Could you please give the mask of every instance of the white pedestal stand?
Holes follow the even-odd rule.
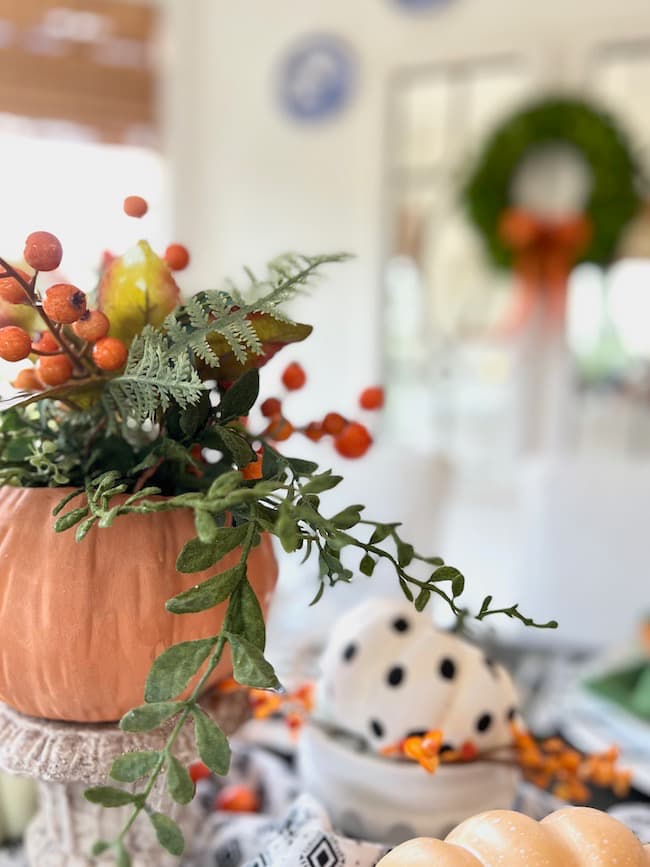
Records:
[[[108,773],[114,759],[123,752],[138,750],[158,750],[164,745],[168,733],[165,729],[150,733],[129,733],[121,731],[116,724],[91,725],[48,721],[25,716],[0,703],[0,770],[36,778],[39,786],[39,811],[27,830],[25,845],[29,867],[84,867],[111,862],[110,856],[94,859],[89,853],[96,839],[112,839],[119,832],[130,813],[130,807],[106,809],[90,804],[82,795],[87,786],[108,784]],[[133,867],[165,867],[178,864],[178,859],[168,856],[158,845],[146,816],[135,823],[129,838],[129,849],[133,857]],[[206,697],[201,704],[227,734],[231,734],[248,718],[248,694],[241,692]],[[196,805],[181,807],[172,803],[161,780],[152,796],[152,806],[172,816],[182,829],[189,850],[200,816]],[[175,755],[187,763],[197,757],[192,724],[187,724],[176,742]]]

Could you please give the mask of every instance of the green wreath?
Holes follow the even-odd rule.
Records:
[[[551,97],[512,115],[491,134],[463,191],[463,198],[471,219],[484,239],[489,255],[498,267],[512,264],[512,253],[501,240],[498,229],[500,215],[511,205],[511,184],[517,167],[534,147],[557,142],[573,145],[586,161],[592,177],[592,190],[584,212],[592,225],[592,241],[580,259],[603,264],[611,262],[622,230],[636,212],[640,203],[637,181],[640,171],[625,135],[607,114],[580,100]]]

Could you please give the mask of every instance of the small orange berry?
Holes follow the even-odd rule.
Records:
[[[206,765],[199,761],[198,761],[191,764],[189,768],[189,774],[192,780],[195,784],[199,781],[210,777],[212,773]]]
[[[63,283],[57,283],[47,289],[43,303],[43,309],[49,318],[57,323],[66,324],[72,324],[82,317],[86,311],[86,296],[81,290],[71,284]]]
[[[40,334],[38,340],[32,342],[33,349],[43,352],[51,353],[52,352],[56,352],[60,350],[60,345],[50,331],[45,331]]]
[[[222,811],[253,813],[259,812],[261,806],[258,796],[254,790],[249,787],[242,785],[232,785],[224,787],[217,795],[214,804],[214,809]]]
[[[111,337],[105,337],[96,342],[92,351],[93,362],[101,369],[107,371],[114,371],[123,367],[127,361],[128,353],[127,347],[121,340]]]
[[[97,310],[88,311],[72,326],[75,334],[80,338],[86,341],[95,342],[107,335],[110,327],[110,323],[108,317],[103,313]]]
[[[18,372],[16,377],[12,384],[14,388],[20,391],[34,392],[42,390],[42,384],[39,379],[34,368],[31,368],[26,368]]]
[[[336,437],[334,441],[335,447],[339,454],[344,457],[353,459],[362,457],[368,450],[372,443],[372,439],[368,431],[363,424],[352,422],[345,427]]]
[[[21,304],[28,303],[28,298],[23,288],[17,279],[10,276],[0,278],[0,298],[5,301],[12,304]],[[28,282],[32,279],[23,269],[16,269],[22,278]]]
[[[383,407],[384,401],[384,390],[380,387],[369,387],[362,391],[359,398],[360,407],[366,410],[377,410]]]
[[[246,480],[258,480],[262,478],[262,468],[263,458],[261,453],[256,460],[248,464],[241,470],[243,478]]]
[[[71,361],[66,355],[56,355],[54,356],[45,356],[38,359],[36,367],[37,374],[42,383],[49,386],[57,386],[65,384],[72,377],[73,367]]]
[[[148,212],[148,202],[143,198],[136,195],[132,195],[125,198],[123,204],[123,209],[125,214],[130,217],[137,218],[141,218]]]
[[[264,417],[269,418],[273,418],[281,415],[282,409],[282,405],[280,400],[276,398],[267,398],[261,405],[261,412]]]
[[[32,345],[30,336],[25,330],[17,326],[7,326],[0,329],[0,358],[12,362],[20,361],[28,357],[31,352]]]
[[[329,412],[323,420],[322,428],[326,433],[334,436],[342,432],[348,422],[342,415],[334,412]]]
[[[189,264],[190,260],[190,256],[186,247],[177,243],[169,245],[166,249],[164,258],[167,264],[172,271],[183,271]]]
[[[294,429],[291,423],[285,419],[280,417],[274,420],[268,428],[266,432],[270,439],[280,442],[289,439],[293,433]]]
[[[306,375],[302,366],[295,362],[293,362],[287,366],[282,376],[282,381],[285,387],[289,390],[299,390],[306,384]]]
[[[305,436],[311,440],[315,442],[319,442],[323,437],[325,433],[321,424],[317,422],[310,422],[303,431]]]
[[[53,271],[60,265],[63,251],[59,239],[54,235],[45,231],[37,231],[31,233],[26,239],[24,251],[24,259],[35,271]]]

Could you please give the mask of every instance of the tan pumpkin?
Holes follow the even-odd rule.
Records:
[[[619,867],[650,867],[650,847],[644,847],[629,829],[619,821],[605,813],[589,808],[569,807],[557,811],[539,822],[517,812],[502,810],[489,811],[470,818],[453,830],[444,841],[422,838],[405,842],[380,861],[378,867],[550,867],[608,867],[615,864]]]
[[[80,544],[75,541],[74,530],[54,533],[52,510],[66,493],[66,489],[0,487],[0,700],[25,714],[52,719],[85,722],[116,721],[129,709],[142,703],[145,680],[154,657],[172,644],[214,635],[219,630],[225,611],[225,604],[206,612],[176,616],[165,611],[164,601],[223,569],[235,564],[240,555],[236,550],[206,573],[180,574],[174,564],[183,544],[195,535],[192,512],[183,510],[118,518],[112,527],[100,530],[95,526]],[[277,577],[277,566],[268,536],[249,556],[249,578],[265,611]],[[215,673],[213,681],[230,673],[229,661],[225,658]]]

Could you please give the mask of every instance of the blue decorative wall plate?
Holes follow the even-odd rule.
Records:
[[[414,11],[427,10],[444,7],[450,4],[453,0],[393,0],[397,5],[408,11]]]
[[[280,97],[285,110],[292,118],[305,122],[316,122],[336,115],[347,107],[356,87],[358,72],[357,59],[350,45],[343,39],[334,34],[312,34],[302,39],[290,49],[281,67],[280,82]]]

